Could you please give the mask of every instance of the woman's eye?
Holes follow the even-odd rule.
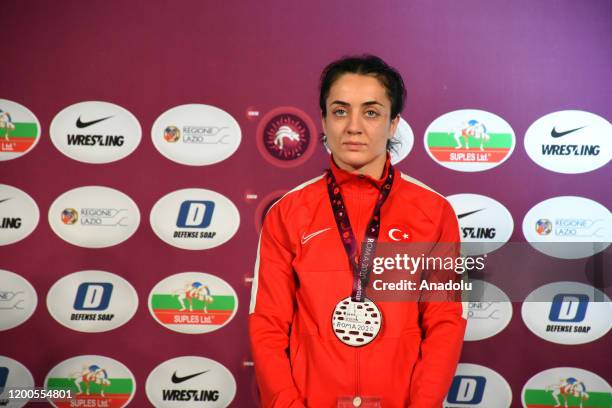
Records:
[[[369,110],[365,112],[366,116],[371,118],[379,116],[377,112],[372,110]]]
[[[333,112],[335,116],[346,116],[347,112],[345,109],[337,109],[333,111]]]

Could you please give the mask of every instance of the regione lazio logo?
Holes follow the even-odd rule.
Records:
[[[184,356],[167,360],[156,367],[148,376],[145,387],[147,396],[152,405],[158,408],[174,407],[191,408],[224,408],[230,406],[236,394],[236,382],[231,372],[223,365],[213,360],[197,356]]]
[[[535,163],[544,168],[554,172],[572,174],[589,172],[605,166],[612,158],[612,124],[605,119],[592,113],[575,110],[568,110],[551,113],[536,120],[528,129],[525,135],[524,144],[526,152]]]
[[[19,400],[13,399],[9,400],[9,390],[14,389],[29,389],[34,387],[34,381],[33,377],[27,368],[17,361],[7,357],[0,356],[0,406],[11,408],[19,408],[25,405],[28,401],[28,399]]]
[[[120,408],[127,406],[133,397],[136,389],[136,383],[133,375],[127,367],[114,359],[98,355],[82,355],[65,360],[54,367],[47,375],[44,382],[44,388],[51,390],[71,390],[73,396],[72,400],[56,400],[50,399],[51,404],[57,408],[88,407]]]
[[[601,204],[586,198],[574,196],[562,196],[548,199],[537,204],[528,211],[523,220],[522,228],[525,238],[533,247],[541,252],[554,257],[565,259],[576,259],[590,256],[606,249],[612,240],[612,217],[609,210]]]
[[[150,216],[150,222],[153,230],[160,239],[173,246],[184,249],[193,250],[209,249],[220,245],[231,239],[238,229],[240,222],[240,216],[237,208],[228,198],[214,191],[202,189],[185,189],[175,191],[164,196],[153,206]]]
[[[50,125],[50,138],[55,147],[63,154],[75,160],[93,164],[114,162],[131,154],[138,146],[141,140],[141,127],[135,116],[122,107],[108,102],[94,101],[87,101],[68,106],[56,115]]]
[[[468,314],[467,325],[464,338],[467,341],[476,341],[486,339],[496,335],[505,329],[511,320],[513,313],[512,304],[506,294],[496,286],[490,283],[480,280],[472,279],[472,293],[478,293],[482,301],[472,301],[468,302]]]
[[[228,283],[214,275],[198,272],[185,272],[167,277],[158,283],[151,291],[148,302],[150,312],[157,322],[171,330],[183,333],[192,334],[208,333],[219,329],[229,323],[237,313],[238,299],[234,290]]]
[[[311,157],[314,152],[317,142],[317,130],[311,118],[305,112],[293,107],[279,107],[265,114],[260,121],[257,128],[256,139],[258,149],[264,158],[272,164],[281,167],[293,167],[301,165]]]
[[[522,389],[522,407],[527,408],[579,407],[587,407],[608,408],[612,406],[612,390],[609,384],[600,376],[584,369],[569,367],[558,367],[549,369],[541,372],[529,379]]]
[[[445,408],[467,407],[472,408],[510,408],[512,400],[512,394],[510,386],[504,378],[496,372],[486,367],[474,364],[460,363],[458,366],[450,388],[443,406]]]
[[[612,304],[608,295],[593,287],[579,282],[557,282],[545,285],[535,290],[527,296],[522,307],[522,318],[528,328],[537,336],[551,342],[568,345],[585,344],[596,340],[606,335],[612,327]]]
[[[136,312],[138,304],[137,292],[131,284],[120,276],[104,271],[89,270],[76,272],[63,277],[52,286],[47,295],[47,307],[52,317],[62,325],[71,329],[83,332],[102,332],[116,329],[129,321]]]
[[[511,237],[514,226],[513,218],[508,210],[499,202],[489,197],[475,194],[455,194],[447,197],[457,216],[461,232],[461,246],[463,254],[472,256],[490,253],[504,245]]]
[[[396,131],[392,138],[396,143],[390,153],[390,159],[392,164],[394,165],[402,161],[412,150],[414,143],[414,134],[409,124],[401,117]],[[331,150],[326,146],[327,153],[331,154]]]
[[[28,320],[35,310],[37,305],[37,297],[36,292],[32,285],[24,278],[12,272],[0,269],[0,331],[7,330],[18,326]]]
[[[101,248],[116,245],[128,239],[138,228],[140,221],[140,213],[137,206],[131,198],[119,191],[111,188],[99,186],[86,186],[67,191],[58,197],[51,205],[48,216],[50,225],[54,232],[61,238],[74,245],[89,248]]]
[[[27,108],[15,102],[4,99],[0,99],[0,161],[13,159],[21,156],[27,153],[35,147],[39,140],[41,132],[40,123],[34,114]]]
[[[430,124],[425,133],[424,142],[425,148],[432,159],[443,166],[456,171],[471,172],[488,170],[501,164],[509,158],[515,148],[515,137],[513,129],[505,120],[492,113],[480,110],[467,109],[447,113],[437,118]]]
[[[218,107],[201,104],[188,104],[174,107],[160,115],[153,125],[151,133],[153,144],[164,157],[177,163],[193,166],[211,165],[223,161],[235,153],[241,142],[241,130],[237,121],[228,113]]]
[[[8,245],[19,241],[25,238],[32,233],[38,224],[39,218],[39,210],[37,205],[33,199],[25,192],[17,188],[4,184],[0,184],[0,245]]]

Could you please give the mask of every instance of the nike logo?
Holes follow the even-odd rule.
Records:
[[[114,116],[110,116],[95,120],[87,122],[83,122],[81,121],[81,117],[79,116],[76,123],[77,128],[85,128],[113,117]]]
[[[7,201],[11,199],[12,198],[8,198],[0,200],[0,203],[6,202]]]
[[[303,245],[308,242],[308,241],[314,237],[327,231],[331,229],[332,228],[327,228],[312,233],[307,235],[304,232],[301,239],[302,246]]]
[[[461,219],[468,216],[481,211],[485,209],[483,208],[484,209],[480,209],[473,211],[465,213],[459,214],[457,216],[458,219]]]
[[[587,126],[584,126],[562,132],[557,132],[555,126],[551,132],[551,136],[554,138],[556,138],[561,137],[579,130]]]
[[[180,377],[176,375],[176,370],[173,374],[171,378],[171,381],[176,384],[181,383],[200,375],[206,373],[211,370],[206,370],[201,372],[186,376]]]

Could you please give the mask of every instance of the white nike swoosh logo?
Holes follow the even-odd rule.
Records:
[[[303,245],[309,241],[312,238],[327,231],[331,229],[332,228],[326,228],[312,233],[308,235],[307,236],[304,232],[301,239],[301,241],[302,245]]]

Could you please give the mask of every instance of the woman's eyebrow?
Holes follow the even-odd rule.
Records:
[[[383,104],[375,100],[371,100],[373,101],[368,101],[361,104],[361,106],[365,106],[376,105],[384,106]],[[336,100],[332,102],[331,101],[330,105],[335,105],[350,106],[350,103],[344,101],[338,100]]]

